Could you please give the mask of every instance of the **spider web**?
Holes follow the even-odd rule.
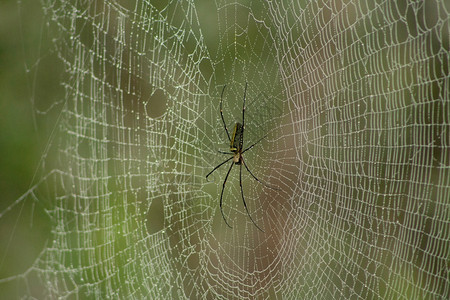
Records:
[[[417,299],[448,298],[450,294],[450,196],[449,3],[444,1],[253,1],[82,1],[44,0],[42,6],[57,62],[64,66],[62,100],[46,109],[35,107],[37,118],[46,118],[56,110],[58,115],[38,172],[30,189],[0,212],[2,222],[29,206],[48,220],[47,236],[38,255],[25,270],[0,278],[0,285],[12,287],[18,297],[182,298],[201,299],[257,298],[318,299],[355,298]],[[224,115],[229,129],[241,121],[244,86],[248,83],[244,148],[267,135],[263,141],[243,155],[252,173],[278,190],[264,188],[243,169],[243,189],[252,219],[266,232],[260,232],[248,218],[240,195],[239,166],[235,165],[225,186],[223,210],[233,229],[228,228],[220,215],[219,196],[229,164],[223,165],[207,182],[205,175],[229,156],[218,153],[230,147],[219,113],[220,95],[225,84]]]

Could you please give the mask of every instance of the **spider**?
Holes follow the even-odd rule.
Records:
[[[244,142],[245,118],[245,105],[247,88],[247,84],[246,82],[244,93],[242,115],[242,123],[236,122],[232,135],[230,136],[223,114],[222,106],[224,93],[226,85],[224,85],[221,95],[220,108],[220,113],[224,128],[230,143],[230,151],[226,152],[218,151],[223,154],[233,155],[218,165],[210,172],[206,175],[206,179],[215,171],[223,165],[231,160],[232,161],[223,183],[220,199],[220,211],[225,222],[228,227],[232,228],[225,217],[222,206],[224,189],[229,175],[234,165],[239,165],[239,179],[241,194],[244,206],[248,216],[252,222],[260,231],[264,232],[256,223],[251,216],[246,203],[243,190],[242,179],[242,164],[254,179],[261,184],[271,189],[278,190],[278,189],[267,184],[258,179],[249,169],[244,159],[243,154],[252,148],[268,136],[266,135],[245,149],[243,148]]]

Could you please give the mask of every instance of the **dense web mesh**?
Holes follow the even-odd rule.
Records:
[[[344,299],[437,299],[450,297],[450,196],[449,3],[444,0],[414,1],[186,1],[44,0],[42,5],[60,63],[65,67],[62,82],[65,94],[59,105],[36,112],[41,119],[57,108],[59,115],[35,181],[29,191],[0,212],[1,220],[28,201],[49,218],[48,237],[36,259],[25,271],[0,280],[0,285],[16,285],[19,296],[78,298],[91,297],[225,299],[231,298]],[[220,193],[230,162],[220,167],[207,181],[205,175],[230,156],[217,152],[229,150],[229,141],[218,111],[223,87],[223,111],[229,132],[242,118],[242,103],[247,82],[244,146],[266,138],[243,155],[254,176],[278,189],[265,188],[242,167],[243,190],[250,214],[264,233],[249,220],[241,196],[238,164],[234,166],[227,181],[223,199],[223,211],[233,229],[228,228],[219,210]]]

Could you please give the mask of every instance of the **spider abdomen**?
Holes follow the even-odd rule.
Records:
[[[235,125],[232,136],[230,142],[230,151],[233,152],[239,152],[242,150],[243,138],[243,125],[239,122],[235,124]]]

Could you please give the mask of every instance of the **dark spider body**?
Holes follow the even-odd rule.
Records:
[[[234,129],[232,137],[230,143],[230,151],[234,153],[234,157],[233,160],[236,164],[240,165],[241,164],[243,159],[242,157],[243,137],[243,125],[240,123],[236,123]]]
[[[224,154],[230,154],[233,156],[222,162],[206,175],[206,179],[216,170],[224,164],[232,160],[232,162],[224,180],[220,198],[220,209],[223,218],[228,227],[232,228],[227,221],[223,212],[222,204],[223,202],[223,195],[226,183],[231,170],[236,163],[240,168],[239,179],[241,194],[244,206],[249,217],[253,224],[260,230],[264,232],[255,222],[250,215],[244,196],[242,182],[242,164],[253,178],[258,182],[269,188],[277,190],[278,189],[266,184],[258,179],[250,170],[245,162],[243,155],[246,151],[251,149],[265,138],[266,136],[263,137],[247,148],[243,149],[245,125],[245,104],[246,98],[247,84],[246,82],[244,94],[242,114],[242,124],[238,122],[235,124],[233,132],[231,136],[230,135],[224,119],[222,107],[223,97],[226,85],[224,87],[221,95],[220,112],[223,124],[228,138],[230,142],[230,152],[226,152],[218,151]]]

